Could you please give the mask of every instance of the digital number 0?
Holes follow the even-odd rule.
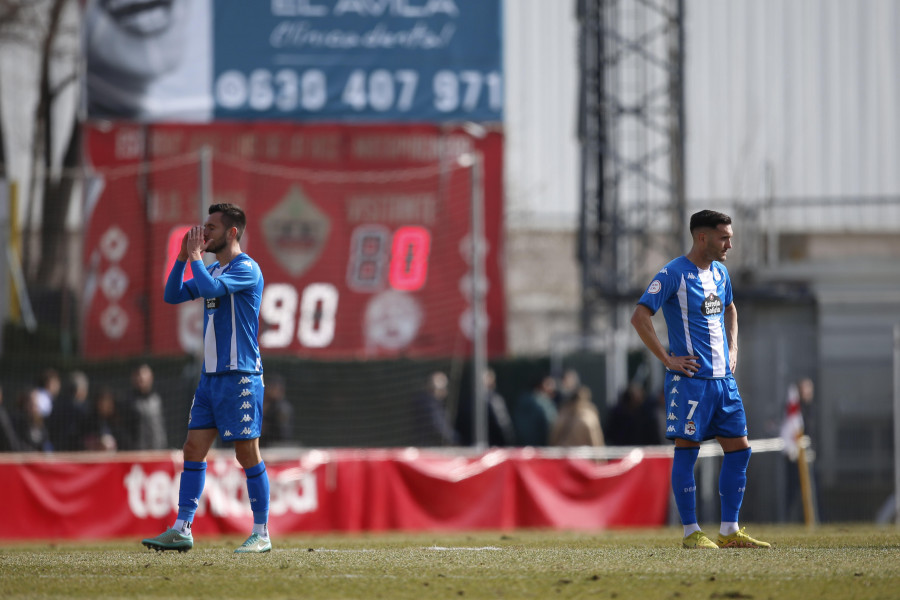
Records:
[[[414,291],[422,288],[426,282],[431,238],[430,233],[426,228],[415,226],[409,226],[398,229],[395,233],[393,238],[389,281],[392,288],[407,291]]]

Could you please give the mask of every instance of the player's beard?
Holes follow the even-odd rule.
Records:
[[[223,237],[218,239],[212,239],[208,240],[205,252],[216,254],[222,250],[226,247],[226,241]]]

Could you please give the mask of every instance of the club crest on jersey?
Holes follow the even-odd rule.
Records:
[[[712,293],[705,298],[702,304],[701,311],[704,316],[711,316],[719,314],[723,312],[723,307],[721,299],[716,294]]]
[[[218,308],[220,304],[220,300],[217,296],[216,298],[209,298],[205,299],[206,307],[207,310],[214,310]]]
[[[647,289],[647,293],[652,294],[658,294],[661,289],[661,284],[659,280],[653,280]]]

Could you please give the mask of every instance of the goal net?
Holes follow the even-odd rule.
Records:
[[[204,221],[210,203],[229,202],[241,206],[249,217],[241,248],[259,263],[266,283],[261,303],[259,342],[270,395],[283,391],[285,409],[268,421],[272,442],[310,446],[391,446],[448,444],[453,440],[426,435],[427,424],[415,415],[418,400],[439,371],[448,377],[444,411],[452,424],[461,404],[470,401],[469,363],[473,355],[473,294],[484,294],[486,308],[476,321],[485,327],[488,353],[503,352],[502,284],[497,259],[500,227],[489,207],[485,238],[475,245],[472,235],[473,189],[481,195],[471,162],[459,160],[476,152],[475,140],[462,133],[376,128],[218,125],[96,128],[89,138],[94,196],[87,198],[81,350],[99,380],[106,364],[124,399],[130,391],[125,372],[115,372],[148,360],[158,366],[157,386],[166,393],[166,417],[177,448],[186,425],[187,412],[202,360],[202,300],[171,306],[162,301],[165,281],[187,228]],[[474,256],[486,267],[477,281],[473,278]],[[485,203],[499,203],[499,198],[488,194]]]

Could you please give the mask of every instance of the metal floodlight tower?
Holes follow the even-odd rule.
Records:
[[[605,317],[612,332],[623,326],[625,308],[629,310],[659,265],[684,251],[685,207],[683,123],[683,61],[684,49],[683,0],[577,0],[580,29],[580,90],[579,133],[582,155],[581,208],[578,252],[582,270],[582,334],[589,335],[596,329],[597,317]]]

